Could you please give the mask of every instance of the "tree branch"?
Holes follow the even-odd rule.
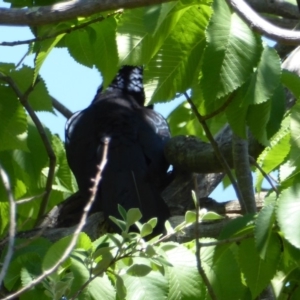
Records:
[[[0,164],[0,176],[2,180],[9,202],[9,207],[10,212],[9,217],[9,228],[8,245],[7,252],[4,259],[1,270],[0,275],[0,286],[2,286],[3,280],[5,276],[11,260],[12,256],[13,256],[15,239],[16,225],[16,204],[11,187],[9,179],[7,174],[4,170]]]
[[[7,25],[30,26],[42,25],[64,21],[79,17],[83,17],[90,16],[94,14],[111,10],[116,10],[121,8],[126,9],[135,8],[159,4],[172,1],[170,0],[96,0],[70,0],[72,1],[63,2],[47,6],[34,7],[30,8],[0,8],[0,25]]]
[[[228,4],[251,28],[253,30],[271,39],[281,43],[290,44],[300,44],[300,32],[296,31],[286,30],[271,24],[258,15],[245,1],[241,0],[225,0]]]

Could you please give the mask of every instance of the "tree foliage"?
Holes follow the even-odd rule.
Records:
[[[102,12],[49,24],[30,27],[36,39],[28,43],[28,54],[34,54],[34,67],[0,62],[0,165],[1,169],[0,192],[0,234],[3,239],[1,257],[3,267],[0,276],[2,299],[14,299],[8,295],[32,285],[20,295],[19,299],[183,299],[255,299],[270,286],[276,299],[298,299],[300,294],[299,264],[300,254],[299,225],[300,215],[299,139],[300,129],[299,112],[300,80],[297,74],[282,69],[282,59],[275,48],[268,46],[265,40],[240,18],[238,13],[223,0],[181,0],[150,6]],[[146,241],[156,223],[155,218],[144,224],[137,223],[141,216],[137,208],[126,211],[119,207],[122,220],[111,218],[120,228],[123,234],[106,234],[93,241],[86,233],[80,233],[76,241],[75,234],[53,242],[38,236],[29,241],[16,236],[17,232],[36,228],[42,216],[77,190],[75,181],[66,161],[63,141],[43,125],[35,113],[40,111],[55,112],[52,99],[39,72],[54,47],[65,47],[73,59],[84,66],[95,68],[102,74],[104,87],[108,85],[121,65],[145,65],[145,87],[148,103],[170,102],[179,95],[185,95],[185,100],[167,118],[174,135],[193,135],[213,144],[212,136],[227,124],[242,141],[251,133],[264,148],[257,161],[255,190],[260,191],[264,176],[261,169],[268,173],[276,171],[278,175],[277,187],[270,190],[260,212],[247,214],[231,221],[216,239],[195,235],[194,239],[184,244],[167,241],[169,237],[195,222],[211,222],[222,217],[214,213],[200,212],[196,201],[196,212],[186,212],[185,222],[174,228],[167,222],[167,235]],[[8,0],[12,8],[34,7],[55,4],[53,0],[26,1]],[[73,240],[76,244],[70,255],[52,271],[48,272],[68,249]],[[132,233],[128,230],[132,224],[137,224],[140,233]],[[287,88],[293,95],[293,102],[287,99]],[[34,281],[42,274],[46,275],[39,282]],[[216,148],[216,155],[222,157]]]

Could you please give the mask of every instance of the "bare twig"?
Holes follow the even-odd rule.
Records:
[[[46,270],[39,276],[33,280],[27,285],[23,287],[16,292],[1,299],[0,300],[4,300],[15,299],[24,292],[28,290],[33,287],[39,283],[45,278],[57,270],[58,267],[68,258],[70,254],[77,242],[78,237],[84,226],[85,225],[88,214],[96,196],[97,188],[101,179],[102,171],[107,161],[107,156],[109,140],[108,138],[105,138],[104,143],[104,149],[101,163],[98,167],[98,171],[95,177],[94,182],[93,188],[91,190],[92,192],[89,200],[85,206],[79,223],[68,246],[60,258],[53,266]]]
[[[53,107],[67,119],[68,119],[74,114],[71,111],[60,102],[53,97],[51,96],[52,103]]]
[[[34,111],[28,102],[28,96],[33,90],[38,81],[35,82],[35,85],[30,86],[24,94],[20,90],[17,85],[11,77],[4,75],[0,73],[0,79],[1,79],[8,83],[15,93],[18,98],[20,102],[24,107],[33,121],[39,133],[49,158],[49,169],[46,184],[45,190],[45,194],[42,200],[39,212],[38,214],[37,223],[41,220],[42,217],[45,213],[47,209],[49,199],[52,188],[52,184],[54,177],[56,161],[56,157],[51,145],[51,143],[48,138],[46,134],[45,130],[42,124]]]
[[[279,196],[279,192],[276,186],[271,179],[274,179],[266,173],[260,166],[253,157],[249,156],[249,160],[251,164],[255,166],[255,167],[259,169],[259,170],[275,192],[276,192],[277,196]]]
[[[253,233],[248,233],[250,234],[244,234],[246,235],[231,238],[225,239],[220,240],[211,242],[201,242],[198,244],[202,247],[216,246],[220,245],[233,243],[238,242],[239,242],[246,239],[253,238]]]
[[[210,298],[214,300],[218,300],[215,294],[211,284],[202,266],[201,259],[201,254],[200,252],[201,248],[199,240],[199,231],[198,227],[199,223],[199,205],[198,198],[196,195],[195,207],[196,205],[196,214],[195,231],[195,235],[196,251],[195,255],[196,255],[197,266],[198,272],[207,288]],[[198,187],[196,179],[195,180],[195,186],[197,192]]]
[[[9,228],[8,247],[6,255],[4,259],[4,260],[0,274],[0,287],[1,287],[3,280],[5,276],[14,251],[15,236],[16,230],[16,205],[8,176],[6,172],[4,170],[0,164],[0,176],[7,194],[10,209],[8,210],[10,211],[9,216]]]
[[[34,38],[21,41],[7,42],[2,42],[1,41],[0,46],[16,46],[25,44],[29,44],[35,42],[39,42],[52,38],[54,38],[62,34],[67,34],[72,33],[72,32],[86,27],[94,23],[102,21],[112,16],[114,16],[123,12],[123,10],[118,10],[118,11],[108,14],[106,17],[102,16],[102,15],[84,23],[58,31],[52,34]]]
[[[239,189],[229,166],[225,158],[220,150],[218,145],[211,133],[205,121],[198,111],[195,105],[192,100],[188,95],[186,92],[184,94],[188,102],[191,106],[191,108],[193,112],[202,126],[208,139],[210,142],[212,147],[213,147],[215,154],[218,159],[224,170],[228,176],[232,184],[238,198],[241,203],[243,200]]]
[[[42,194],[26,198],[18,200],[17,202],[16,200],[16,204],[19,205],[26,203],[31,202],[31,201],[41,197],[45,195],[45,192],[42,193]]]

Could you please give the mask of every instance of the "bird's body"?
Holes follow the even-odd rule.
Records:
[[[161,232],[163,223],[170,216],[167,206],[159,194],[167,178],[167,170],[169,166],[164,157],[163,148],[170,135],[167,123],[163,117],[151,109],[144,106],[144,92],[142,82],[142,68],[125,66],[120,71],[110,86],[103,93],[101,88],[92,103],[88,108],[74,115],[68,122],[66,132],[66,151],[69,164],[76,178],[79,190],[84,196],[88,197],[92,183],[91,179],[95,177],[102,155],[104,145],[103,141],[107,136],[110,140],[108,151],[108,160],[103,172],[96,199],[91,211],[103,211],[107,217],[111,215],[120,218],[117,207],[119,203],[127,210],[137,206],[142,212],[144,222],[153,217],[159,218],[158,228]]]

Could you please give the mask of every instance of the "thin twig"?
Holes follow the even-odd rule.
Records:
[[[211,113],[206,115],[202,116],[202,120],[206,121],[206,120],[210,119],[223,112],[225,109],[232,101],[234,99],[235,93],[233,92],[221,106],[217,109]]]
[[[199,242],[199,245],[202,247],[218,246],[219,245],[228,244],[232,243],[239,242],[246,239],[253,238],[254,234],[253,233],[249,233],[242,236],[232,238],[224,239],[212,242],[204,242],[206,243]]]
[[[67,34],[72,33],[72,32],[86,27],[94,23],[102,21],[112,16],[114,16],[123,12],[123,10],[122,9],[115,12],[109,14],[105,17],[101,15],[101,16],[95,18],[89,21],[73,27],[68,28],[61,30],[49,35],[43,36],[21,41],[7,42],[2,42],[1,41],[0,46],[14,46],[26,44],[31,44],[29,43],[44,41],[44,40],[54,38],[62,34]]]
[[[197,197],[195,202],[196,210],[196,214],[195,231],[195,235],[196,251],[195,256],[196,254],[196,259],[198,272],[207,288],[209,295],[212,300],[217,300],[217,298],[215,294],[211,284],[202,266],[201,259],[201,254],[200,252],[201,248],[199,240],[199,227],[198,229],[199,223],[199,206],[198,197]],[[197,191],[198,188],[198,186],[195,178],[195,187]],[[196,191],[196,195],[197,195],[197,192]]]
[[[19,205],[30,202],[34,200],[43,196],[44,196],[45,192],[42,193],[42,194],[26,198],[22,199],[16,201],[16,205]]]
[[[186,92],[184,94],[188,102],[191,106],[191,108],[193,112],[202,126],[208,139],[210,142],[214,150],[216,156],[226,173],[230,180],[238,198],[240,202],[240,204],[243,200],[241,196],[241,193],[232,173],[230,168],[227,162],[219,148],[218,144],[217,143],[213,137],[205,121],[198,111],[195,105],[192,100]]]
[[[255,166],[260,171],[264,177],[268,182],[274,191],[276,192],[277,196],[279,196],[279,192],[276,186],[274,185],[272,180],[271,179],[272,177],[267,174],[260,166],[253,157],[249,156],[249,160],[251,164]]]
[[[71,252],[75,246],[77,242],[78,237],[83,228],[86,223],[87,216],[94,201],[96,196],[97,188],[101,179],[102,171],[106,165],[109,140],[108,138],[105,138],[104,143],[104,149],[101,163],[98,167],[98,171],[95,177],[94,182],[93,188],[91,190],[92,192],[89,200],[85,206],[79,223],[76,229],[73,234],[72,240],[60,258],[53,266],[46,270],[39,276],[33,280],[27,285],[23,287],[16,292],[1,299],[0,300],[4,300],[15,299],[24,292],[30,289],[39,283],[45,278],[57,270],[57,269],[69,256]]]
[[[14,251],[15,236],[16,230],[16,205],[10,183],[9,178],[7,174],[4,170],[0,164],[0,174],[4,187],[6,191],[9,203],[10,208],[9,212],[9,228],[8,247],[6,255],[3,262],[2,267],[0,274],[0,288],[2,285],[2,283],[5,276]]]
[[[65,106],[60,102],[58,100],[51,96],[51,99],[53,107],[61,114],[67,119],[68,119],[73,115],[72,111],[71,111]]]
[[[20,102],[26,110],[34,123],[39,133],[49,158],[49,169],[47,177],[46,185],[45,190],[45,194],[42,200],[39,211],[36,224],[38,224],[43,216],[46,212],[52,187],[53,180],[54,178],[56,161],[56,157],[50,142],[48,138],[44,128],[41,122],[34,111],[30,105],[28,101],[28,97],[38,83],[38,79],[35,84],[29,87],[24,94],[20,90],[17,85],[11,77],[4,75],[0,73],[0,79],[6,81],[14,91]]]

